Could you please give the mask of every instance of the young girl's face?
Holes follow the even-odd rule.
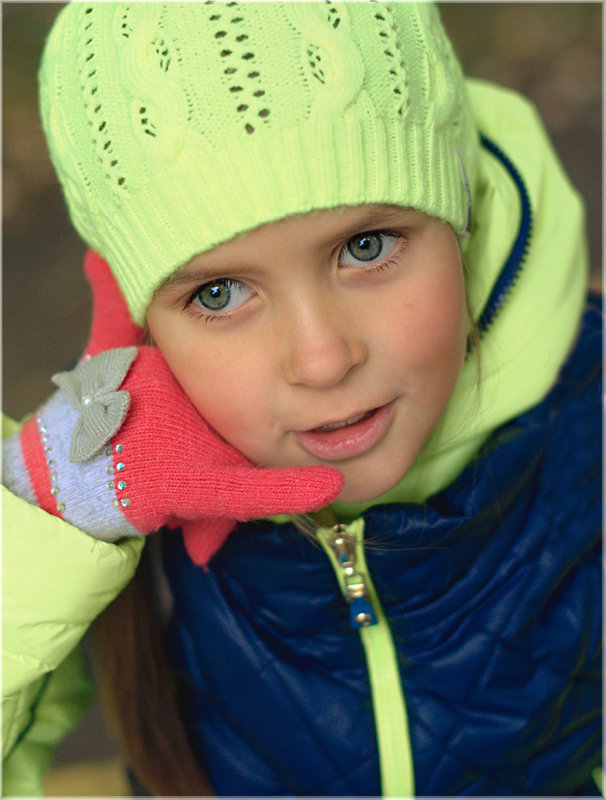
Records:
[[[274,467],[324,464],[338,468],[345,479],[340,501],[363,502],[388,491],[406,474],[448,403],[464,357],[467,325],[462,264],[455,235],[449,227],[426,214],[393,206],[358,206],[292,217],[260,227],[196,256],[158,291],[149,309],[149,330],[184,391],[209,424],[226,440],[255,464]]]

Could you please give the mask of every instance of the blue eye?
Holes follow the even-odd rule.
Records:
[[[218,314],[234,310],[254,294],[254,290],[246,284],[238,280],[223,278],[208,283],[197,289],[192,298],[193,305],[205,311]]]
[[[378,231],[371,231],[358,234],[350,238],[341,251],[339,258],[340,264],[346,266],[365,266],[386,258],[393,250],[400,236],[394,234]]]

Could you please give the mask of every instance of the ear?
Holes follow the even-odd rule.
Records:
[[[87,250],[84,262],[84,270],[92,291],[92,320],[90,337],[84,352],[84,356],[93,356],[105,350],[121,347],[144,344],[145,331],[132,320],[128,307],[117,282],[108,264],[94,250]]]

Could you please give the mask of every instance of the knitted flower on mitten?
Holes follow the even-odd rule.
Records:
[[[3,444],[4,484],[21,497],[66,520],[98,539],[109,541],[147,534],[163,526],[183,528],[186,547],[195,564],[206,564],[238,522],[283,513],[306,513],[335,500],[344,480],[337,470],[326,467],[313,467],[268,469],[255,467],[216,434],[190,403],[156,347],[115,348],[83,361],[72,371],[60,373],[52,378],[60,388],[25,425],[20,433]]]

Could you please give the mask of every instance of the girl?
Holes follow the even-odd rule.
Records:
[[[600,577],[599,316],[585,306],[586,268],[582,205],[563,174],[531,106],[510,92],[464,80],[434,8],[430,4],[76,3],[63,10],[48,41],[41,71],[41,108],[45,133],[74,224],[91,249],[85,266],[96,299],[91,338],[79,366],[54,377],[58,392],[5,442],[5,792],[31,794],[54,744],[77,715],[85,690],[77,641],[114,598],[100,622],[101,680],[130,763],[142,784],[155,795],[454,795],[594,794],[593,772],[600,762]]]

